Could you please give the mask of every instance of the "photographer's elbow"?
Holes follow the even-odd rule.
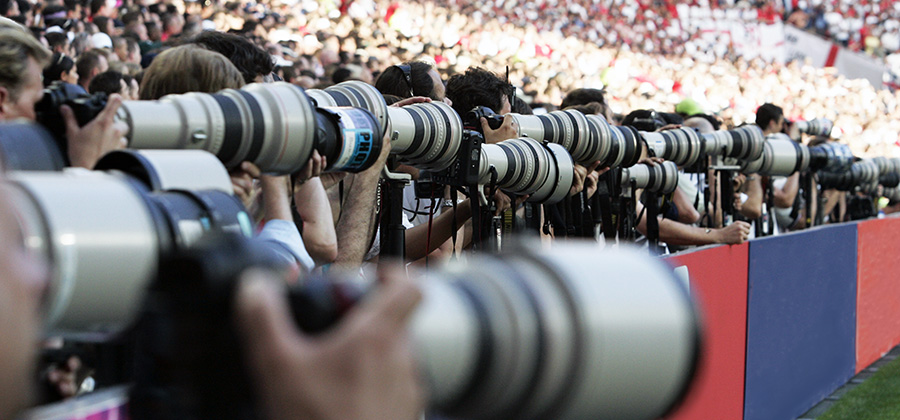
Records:
[[[313,243],[307,244],[306,250],[318,265],[323,265],[330,264],[336,261],[338,256],[338,249],[336,241],[329,243]]]
[[[782,208],[792,208],[795,197],[795,194],[788,194],[781,192],[783,193],[773,193],[773,203],[775,207]]]

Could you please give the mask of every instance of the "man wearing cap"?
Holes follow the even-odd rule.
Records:
[[[683,100],[678,104],[676,106],[675,111],[684,118],[686,119],[692,116],[700,114],[704,114],[704,111],[700,105],[694,100],[689,98]]]

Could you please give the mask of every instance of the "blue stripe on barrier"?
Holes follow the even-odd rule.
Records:
[[[802,414],[852,377],[855,367],[856,294],[857,259],[857,231],[855,223],[752,241],[749,250],[747,354],[744,420],[790,420]]]

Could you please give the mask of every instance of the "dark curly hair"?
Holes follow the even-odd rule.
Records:
[[[498,113],[501,109],[503,101],[502,97],[511,96],[512,86],[495,74],[485,69],[477,67],[469,67],[464,74],[458,74],[453,76],[448,80],[446,88],[446,95],[453,103],[453,107],[461,116],[478,106],[485,106]]]
[[[413,61],[386,68],[379,76],[375,83],[375,87],[384,95],[393,95],[403,98],[409,98],[411,90],[414,96],[420,96],[429,97],[434,100],[439,100],[443,98],[434,97],[434,81],[429,73],[433,66],[425,62],[417,61]],[[411,85],[407,83],[404,72],[400,66],[409,66],[409,70]]]
[[[199,45],[209,50],[217,52],[228,58],[240,72],[246,83],[253,83],[257,76],[270,74],[275,70],[275,64],[270,54],[246,38],[238,35],[213,31],[205,31],[186,42]]]

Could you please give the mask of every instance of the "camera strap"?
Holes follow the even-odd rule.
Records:
[[[659,242],[659,221],[657,217],[659,213],[657,194],[652,192],[644,192],[645,204],[643,212],[646,211],[646,236],[648,240],[648,244],[651,254],[656,255],[660,255]],[[639,223],[640,218],[639,216],[637,223]]]
[[[456,247],[457,239],[457,232],[458,228],[456,219],[457,209],[457,199],[458,195],[456,187],[450,187],[450,191],[449,193],[453,211],[453,216],[451,219],[451,238],[452,244],[451,257],[451,261],[457,260],[458,258]]]
[[[576,218],[575,208],[574,197],[567,197],[562,201],[563,210],[565,211],[562,212],[565,231],[565,236],[575,236],[576,232],[575,221],[576,223],[575,216]]]
[[[301,186],[294,184],[293,180],[289,179],[290,188],[290,192],[291,192],[289,196],[290,200],[290,207],[292,219],[293,222],[301,235],[303,234],[303,219],[298,210],[295,197],[294,189]]]
[[[579,195],[582,206],[581,207],[581,219],[580,228],[582,237],[593,238],[594,236],[594,227],[593,214],[590,200],[587,195],[587,191],[582,191]]]
[[[611,184],[614,178],[608,175],[610,172],[615,173],[619,173],[616,169],[602,175],[598,183],[598,189],[596,193],[598,209],[600,214],[601,226],[604,236],[606,240],[613,240],[616,236],[616,227],[613,218],[613,208],[611,200],[611,193],[612,189]]]

